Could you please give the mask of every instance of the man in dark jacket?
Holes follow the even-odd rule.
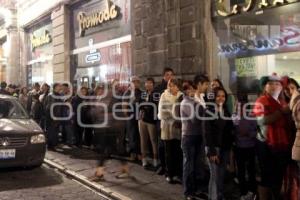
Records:
[[[156,92],[160,94],[162,94],[167,88],[168,81],[174,77],[174,71],[170,68],[165,68],[163,72],[163,79],[161,83],[162,84],[157,85],[154,90]]]
[[[165,150],[164,143],[161,141],[160,136],[161,132],[160,125],[160,121],[158,120],[156,124],[159,142],[158,145],[159,145],[158,150],[158,156],[160,161],[161,167],[158,169],[157,174],[162,175],[164,175],[166,171],[165,158]],[[160,85],[156,86],[154,90],[154,96],[159,98],[163,92],[167,89],[168,81],[174,77],[174,73],[172,69],[170,68],[165,68],[163,72],[163,79]],[[159,102],[159,99],[158,100]]]
[[[148,78],[145,83],[145,86],[146,90],[142,94],[140,108],[139,130],[141,138],[142,166],[145,167],[148,165],[147,159],[146,157],[149,151],[148,140],[150,139],[152,147],[153,157],[153,161],[152,165],[156,168],[158,165],[158,142],[157,144],[158,139],[156,127],[157,116],[158,110],[157,111],[158,106],[158,102],[159,98],[154,96],[154,79],[152,78]]]
[[[46,108],[45,106],[46,112],[46,122],[47,130],[48,148],[54,150],[55,150],[55,148],[58,144],[58,136],[60,125],[60,121],[56,118],[58,118],[62,117],[61,108],[61,106],[54,106],[55,103],[62,103],[62,85],[59,83],[54,83],[53,88],[53,92],[47,96],[46,101]]]
[[[70,109],[71,103],[71,93],[70,88],[68,83],[63,83],[62,86],[63,95],[64,95],[62,100],[66,105],[67,106],[62,106],[62,111],[61,109],[62,115],[62,117],[66,119],[70,117],[71,113],[72,114]],[[62,140],[62,144],[72,145],[74,143],[73,138],[73,132],[72,127],[71,120],[64,120],[61,122]]]
[[[87,101],[87,100],[83,98],[88,95],[88,88],[86,87],[81,87],[79,92],[77,95],[72,98],[71,102],[73,110],[72,125],[73,125],[75,141],[75,145],[80,148],[82,148],[81,147],[83,143],[83,136],[85,129],[85,128],[80,125],[82,125],[81,123],[87,124],[86,118],[88,110],[88,106],[82,106],[80,112],[78,112],[78,107],[83,103]],[[82,119],[79,122],[78,118]],[[79,116],[80,114],[80,118]]]
[[[49,94],[50,90],[50,86],[46,83],[44,83],[41,88],[40,92],[39,93],[40,97],[39,95],[39,101],[41,102],[42,106],[42,114],[41,118],[40,125],[43,130],[46,130],[46,101],[47,97]]]

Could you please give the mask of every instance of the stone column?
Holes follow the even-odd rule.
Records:
[[[133,55],[133,73],[140,76],[144,77],[149,76],[156,77],[160,77],[163,69],[167,64],[167,42],[166,38],[167,34],[166,23],[165,17],[167,16],[165,11],[166,7],[164,0],[149,0],[147,1],[133,0],[131,6],[132,4],[132,33],[133,43],[132,47]]]
[[[70,81],[70,53],[69,55],[70,49],[70,28],[69,11],[65,5],[61,5],[59,8],[54,11],[53,12],[51,17],[52,21],[53,31],[52,35],[53,43],[53,51],[54,55],[53,60],[53,73],[54,82],[57,81]]]
[[[28,61],[26,51],[26,45],[28,42],[26,40],[25,33],[24,29],[20,28],[19,28],[20,46],[20,65],[20,83],[22,86],[26,86],[27,82],[27,63]]]
[[[6,71],[6,79],[7,83],[12,84],[21,84],[20,78],[21,74],[20,67],[20,37],[17,25],[17,11],[15,10],[10,10],[11,14],[10,18],[6,18],[7,39],[8,45],[8,49],[6,49],[8,52],[8,57]]]

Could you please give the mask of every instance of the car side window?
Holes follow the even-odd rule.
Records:
[[[7,101],[4,101],[0,103],[0,118],[7,118],[9,114],[10,109],[9,105]]]

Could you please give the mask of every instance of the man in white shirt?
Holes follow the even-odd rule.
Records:
[[[196,86],[197,90],[196,88],[195,100],[199,103],[205,108],[206,108],[206,105],[205,96],[207,92],[210,82],[208,77],[204,75],[197,75],[194,80],[197,84]]]

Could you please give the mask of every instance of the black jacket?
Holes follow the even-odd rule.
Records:
[[[129,115],[134,114],[136,114],[138,110],[137,111],[138,107],[138,103],[141,102],[142,91],[139,89],[135,89],[134,93],[134,97],[131,97],[132,93],[132,92],[130,89],[126,91],[123,96],[123,102],[124,102],[128,103],[128,107],[127,105],[126,107],[131,110],[129,106],[131,106],[131,108],[133,108],[132,112],[127,112]],[[136,115],[134,119],[136,119],[137,116]]]
[[[224,108],[224,113],[223,115],[229,119],[224,119],[221,117],[219,111],[215,119],[206,120],[205,123],[205,146],[208,147],[208,151],[207,155],[209,156],[213,156],[217,155],[217,151],[216,148],[220,148],[220,150],[230,150],[232,146],[234,140],[233,129],[233,123],[230,116],[229,112],[225,109]],[[213,109],[209,111],[211,111],[215,113]]]
[[[62,96],[60,94],[52,92],[54,93],[50,94],[46,97],[45,104],[46,118],[49,120],[53,120],[57,121],[54,117],[62,117],[62,111],[61,106],[55,106],[53,109],[53,115],[55,116],[51,116],[51,106],[55,103],[61,103],[63,102],[62,99],[58,98],[58,96]],[[55,95],[56,97],[53,96]]]
[[[73,122],[77,124],[78,123],[77,118],[78,114],[78,107],[83,103],[88,101],[82,98],[78,95],[77,95],[72,98],[71,102],[73,110]],[[91,106],[87,105],[86,106],[82,106],[80,112],[80,116],[82,124],[83,123],[90,124],[91,122],[90,110]]]
[[[37,100],[38,101],[33,102],[32,104],[32,108],[31,115],[34,120],[39,123],[42,117],[43,111],[43,107],[41,102]]]
[[[161,95],[167,88],[168,82],[164,80],[162,80],[161,84],[157,85],[154,90],[155,93],[159,93]]]
[[[156,124],[157,119],[158,109],[159,97],[156,96],[154,92],[152,92],[149,94],[145,91],[144,91],[141,96],[142,96],[140,104],[140,119],[145,122],[147,123]]]

